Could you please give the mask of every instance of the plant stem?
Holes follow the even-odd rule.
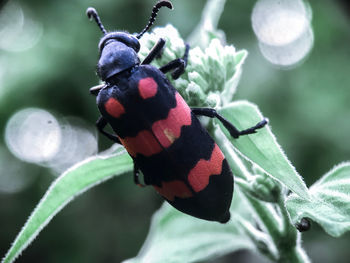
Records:
[[[187,41],[193,46],[199,46],[203,48],[207,47],[209,45],[209,41],[208,32],[214,32],[217,30],[217,26],[220,18],[223,11],[226,0],[208,0],[203,10],[201,20],[197,26],[193,31],[189,37]]]
[[[246,181],[248,181],[252,176],[242,161],[239,157],[226,137],[221,131],[218,127],[214,127],[215,132],[215,139],[220,148],[225,156],[225,157],[230,165],[234,175]]]
[[[277,250],[276,249],[270,237],[265,233],[255,228],[251,223],[237,215],[236,217],[238,222],[240,225],[245,231],[245,232],[254,243],[260,252],[262,254],[269,258],[272,261],[276,261],[278,256]]]
[[[243,190],[243,194],[246,196],[247,200],[258,217],[260,222],[266,230],[265,230],[273,242],[274,246],[268,245],[269,250],[272,255],[276,253],[275,250],[277,250],[276,262],[287,263],[309,263],[310,261],[299,241],[301,235],[291,223],[286,209],[284,205],[284,197],[281,192],[281,196],[279,206],[281,217],[278,217],[276,211],[271,210],[271,204],[258,200],[250,195]],[[261,251],[261,253],[266,255],[266,251]]]
[[[284,191],[282,189],[278,199],[278,206],[281,214],[282,220],[282,234],[287,237],[294,242],[298,241],[297,240],[297,233],[298,233],[296,229],[291,223],[287,210],[284,204],[285,202],[286,197],[285,194],[281,193]]]
[[[280,229],[281,224],[280,219],[277,214],[268,203],[260,201],[248,194],[244,195],[246,196],[247,200],[254,210],[254,211],[260,222],[259,222],[265,230],[269,235],[275,244],[278,244],[281,238],[281,227]]]
[[[233,148],[232,144],[230,144],[225,136],[217,129],[215,132],[215,137],[216,141],[223,152],[231,168],[236,176],[239,176],[240,183],[238,185],[242,184],[246,187],[241,187],[242,192],[257,217],[259,225],[272,242],[266,242],[265,246],[261,246],[262,241],[261,236],[253,237],[254,233],[259,233],[247,228],[249,233],[247,233],[255,244],[260,253],[267,256],[276,262],[287,263],[309,263],[310,261],[302,247],[300,241],[300,234],[291,223],[288,213],[284,204],[286,196],[282,186],[280,191],[277,206],[257,199],[249,194],[248,190],[244,188],[250,186],[243,183],[246,181],[252,176],[249,171]]]
[[[310,260],[303,249],[299,246],[293,247],[295,248],[290,249],[284,253],[282,253],[281,252],[280,257],[277,262],[282,263],[308,263],[312,262]]]

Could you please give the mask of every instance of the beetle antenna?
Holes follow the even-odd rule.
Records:
[[[173,9],[172,3],[168,0],[161,0],[159,1],[158,1],[154,7],[153,7],[151,16],[148,23],[144,29],[135,37],[138,39],[140,39],[144,33],[148,31],[153,24],[156,18],[157,14],[161,7],[166,7],[170,9]]]
[[[101,31],[105,34],[107,34],[107,32],[103,25],[97,12],[95,8],[89,7],[86,11],[86,13],[89,19],[92,20],[92,18],[94,19]]]

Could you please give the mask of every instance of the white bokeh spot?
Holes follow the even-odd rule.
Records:
[[[301,0],[281,0],[277,1],[273,0],[259,0],[255,5],[251,17],[253,29],[257,38],[258,38],[260,51],[266,59],[272,63],[286,68],[294,66],[303,61],[311,50],[313,46],[314,39],[313,32],[310,21],[311,21],[311,9]]]
[[[50,160],[58,152],[61,141],[61,130],[58,122],[54,116],[45,110],[34,108],[28,108],[18,112],[11,117],[6,126],[5,133],[5,140],[8,147],[15,156],[24,161],[36,163],[44,162]]]
[[[97,153],[98,149],[97,136],[95,130],[90,126],[86,125],[83,121],[78,118],[71,117],[58,119],[49,112],[42,109],[32,108],[27,108],[16,113],[11,117],[6,126],[5,133],[5,140],[8,147],[12,154],[23,161],[33,163],[50,168],[57,174],[61,173],[76,163],[85,159]]]

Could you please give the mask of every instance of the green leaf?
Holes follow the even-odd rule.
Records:
[[[251,212],[248,210],[249,205],[244,202],[238,191],[235,192],[231,208],[231,219],[228,223],[224,224],[197,219],[182,213],[176,210],[166,203],[157,211],[153,217],[149,233],[145,243],[137,257],[124,261],[124,263],[136,263],[140,262],[157,263],[181,263],[185,262],[187,263],[208,260],[241,249],[254,249],[253,244],[244,231],[235,214],[237,213],[240,218],[252,222]]]
[[[286,201],[286,206],[293,222],[296,223],[300,221],[303,217],[309,218],[316,222],[331,236],[338,237],[350,230],[350,161],[339,165],[334,168],[313,185],[310,188],[311,200],[305,200],[293,194]]]
[[[268,126],[258,130],[256,134],[242,136],[237,139],[232,138],[227,130],[219,123],[222,130],[227,137],[234,146],[243,156],[257,165],[265,172],[272,177],[276,179],[296,194],[303,198],[308,198],[309,194],[305,184],[300,176],[287,158]],[[255,105],[245,101],[239,101],[230,104],[220,109],[219,113],[223,115],[226,119],[235,125],[240,130],[246,129],[253,126],[257,123],[262,120],[263,116]]]
[[[98,156],[92,157],[72,167],[54,181],[32,213],[13,243],[11,247],[2,261],[2,263],[9,263],[14,261],[19,255],[35,238],[39,233],[51,220],[57,213],[77,196],[92,187],[114,176],[120,175],[132,170],[133,164],[131,159],[127,153],[120,147],[117,152],[106,156]]]
[[[241,65],[244,61],[246,58],[248,54],[246,50],[241,50],[237,52],[235,58],[235,63],[237,67]]]

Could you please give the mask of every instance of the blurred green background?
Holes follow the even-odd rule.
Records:
[[[22,161],[14,157],[6,147],[4,135],[7,122],[18,110],[31,107],[47,110],[59,118],[78,118],[80,125],[91,131],[98,114],[94,97],[89,94],[88,89],[99,82],[95,72],[98,55],[97,44],[101,34],[94,23],[90,23],[85,14],[86,7],[93,6],[98,10],[107,30],[119,29],[138,32],[144,27],[155,0],[48,1],[28,0],[13,0],[0,3],[0,236],[0,258],[4,255],[27,218],[59,171]],[[227,42],[239,49],[245,49],[249,52],[235,99],[246,99],[257,104],[265,116],[269,118],[273,131],[289,158],[309,186],[336,164],[350,159],[350,13],[347,1],[310,1],[314,39],[314,46],[304,63],[292,69],[281,69],[268,62],[259,51],[258,42],[252,29],[251,16],[255,1],[228,0],[218,27],[226,32]],[[132,177],[124,176],[107,182],[85,193],[65,208],[43,231],[16,262],[117,262],[136,255],[146,236],[152,214],[161,205],[161,200],[151,188],[140,189],[133,184]],[[316,224],[303,235],[304,245],[313,262],[348,262],[350,255],[348,247],[350,240],[349,233],[338,239],[327,236]],[[173,24],[185,39],[199,22],[205,0],[172,0],[176,10],[160,12],[156,25]],[[244,252],[239,252],[214,261],[223,262],[263,262],[261,257]],[[13,180],[20,180],[23,184],[16,190],[7,191],[5,186],[13,184]],[[107,149],[111,144],[103,137],[99,137],[99,150]],[[23,19],[20,27],[18,19]]]

